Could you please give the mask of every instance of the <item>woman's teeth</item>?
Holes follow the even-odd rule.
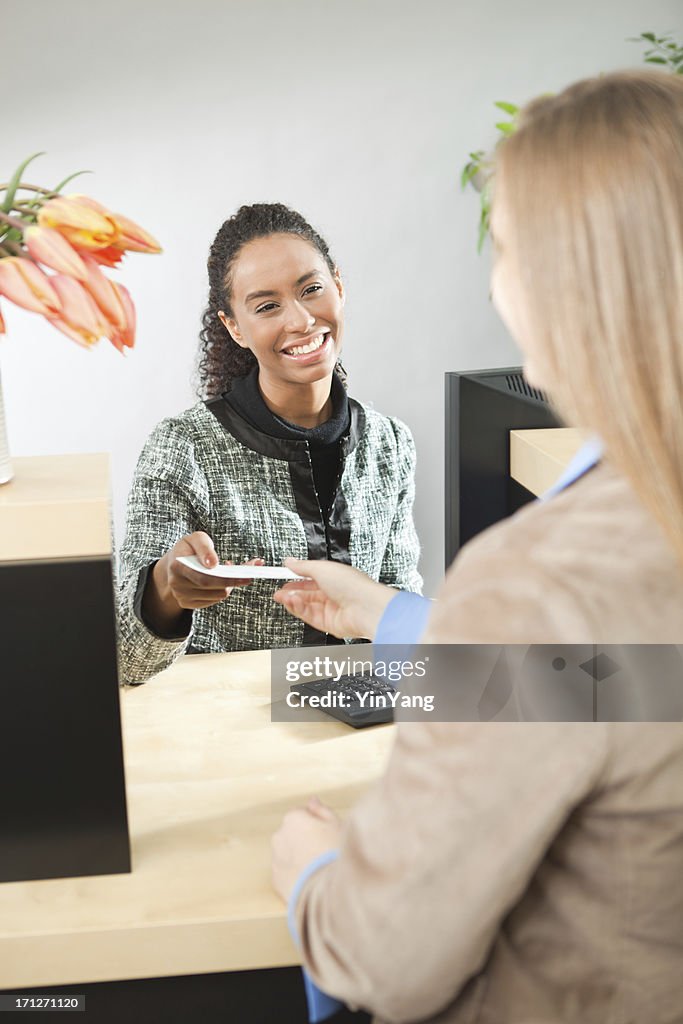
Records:
[[[286,354],[293,355],[307,354],[316,350],[321,347],[325,340],[326,334],[322,333],[306,345],[302,346],[293,347],[287,350]]]

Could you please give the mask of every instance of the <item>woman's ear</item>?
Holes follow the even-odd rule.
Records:
[[[337,288],[340,298],[342,305],[345,303],[345,291],[344,286],[339,268],[336,266],[333,275],[333,279]]]
[[[235,343],[241,347],[245,348],[246,346],[243,340],[236,321],[234,318],[229,318],[222,309],[218,311],[218,316],[221,322]]]

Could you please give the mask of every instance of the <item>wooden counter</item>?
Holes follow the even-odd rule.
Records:
[[[586,439],[580,430],[570,428],[515,430],[510,432],[510,476],[533,494],[538,496],[542,494],[554,484]]]
[[[188,656],[145,685],[121,691],[124,745],[133,870],[130,874],[0,884],[0,988],[19,990],[31,986],[215,972],[296,964],[299,958],[287,931],[284,907],[269,885],[270,837],[286,811],[314,793],[344,813],[382,768],[393,737],[392,726],[355,731],[335,722],[270,723],[270,656],[268,652]]]
[[[0,560],[20,561],[38,559],[105,557],[111,554],[111,527],[109,505],[109,457],[102,453],[13,458],[14,479],[0,488]]]

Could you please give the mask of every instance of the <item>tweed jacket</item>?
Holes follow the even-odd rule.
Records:
[[[142,583],[148,568],[186,534],[202,530],[212,538],[219,559],[241,564],[258,555],[271,565],[280,565],[286,556],[349,562],[374,578],[398,588],[420,592],[422,583],[418,570],[419,544],[413,522],[415,448],[409,429],[397,419],[388,418],[350,399],[350,430],[341,443],[340,473],[329,518],[325,522],[315,492],[308,442],[274,438],[259,431],[219,397],[158,424],[140,454],[128,502],[126,536],[120,552],[118,602],[120,679],[126,683],[139,683],[163,669],[182,653],[290,647],[326,642],[325,635],[312,630],[271,600],[277,583],[260,580],[234,590],[226,600],[207,609],[194,611],[188,636],[165,638],[152,634],[141,618]]]
[[[316,984],[332,995],[375,1012],[377,1021],[446,1024],[681,1024],[683,1017],[683,729],[682,723],[406,722],[398,725],[395,745],[383,778],[356,807],[345,824],[338,860],[315,872],[304,885],[295,909],[303,959]],[[434,606],[425,640],[432,643],[673,644],[683,641],[683,573],[670,547],[627,483],[604,464],[546,503],[535,503],[471,541],[456,559]]]

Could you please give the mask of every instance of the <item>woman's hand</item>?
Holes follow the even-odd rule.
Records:
[[[320,631],[341,638],[373,638],[386,607],[397,591],[375,581],[359,570],[345,564],[325,560],[305,561],[286,559],[284,564],[296,573],[311,579],[287,583],[274,594],[274,600],[283,605],[289,612]]]
[[[179,556],[195,555],[208,569],[219,565],[219,560],[210,537],[204,532],[195,532],[180,539],[156,564],[148,579],[143,598],[143,612],[145,619],[159,634],[172,633],[181,620],[184,611],[209,607],[227,598],[235,587],[245,585],[253,581],[247,579],[233,579],[228,586],[219,578],[204,574],[190,568],[177,561]],[[246,563],[252,565],[263,564],[263,559],[255,558]]]
[[[272,883],[275,890],[287,903],[295,883],[302,870],[315,858],[325,852],[338,846],[341,829],[339,820],[332,810],[321,802],[317,797],[312,797],[306,807],[290,811],[285,816],[279,830],[272,837]]]

